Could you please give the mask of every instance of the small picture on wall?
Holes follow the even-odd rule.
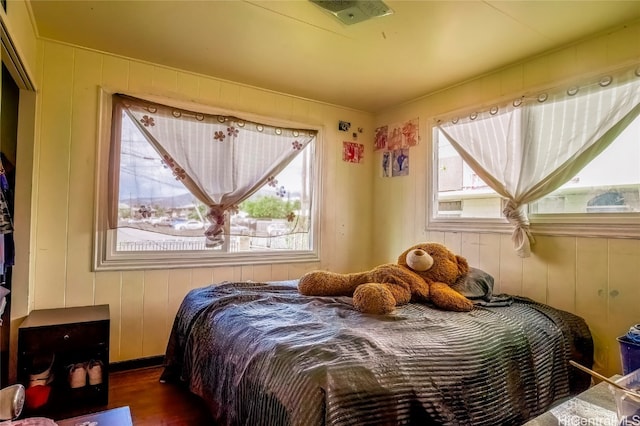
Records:
[[[358,143],[345,141],[343,144],[343,161],[353,163],[361,163],[364,158],[364,145]]]
[[[375,151],[387,149],[387,144],[388,126],[382,126],[375,129],[374,150]]]
[[[384,151],[382,154],[381,165],[382,173],[382,177],[390,177],[391,175],[391,169],[390,171],[391,163],[391,154],[393,154],[389,151]]]
[[[404,149],[416,146],[419,144],[420,137],[419,132],[419,119],[415,118],[404,122],[399,122],[376,128],[375,143],[374,150],[388,150],[392,151],[400,149]]]
[[[393,151],[392,158],[392,177],[401,176],[407,176],[409,173],[409,149],[399,149]]]
[[[403,138],[402,129],[401,124],[395,124],[390,127],[388,134],[387,148],[394,151],[398,150],[402,148]]]
[[[408,147],[412,147],[418,145],[419,137],[419,119],[415,118],[404,123],[402,127],[402,134],[404,138],[402,146],[403,148]]]

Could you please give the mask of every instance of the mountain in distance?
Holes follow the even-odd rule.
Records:
[[[164,197],[134,197],[120,198],[119,202],[121,207],[127,206],[128,207],[138,207],[143,206],[160,207],[166,209],[174,209],[195,204],[197,200],[191,193],[187,192],[182,194]]]
[[[191,207],[200,202],[191,193],[187,192],[182,194],[163,197],[121,197],[119,203],[121,208],[136,207],[145,206],[158,207],[166,209],[173,209]],[[273,188],[263,188],[253,195],[256,196],[275,196]],[[300,199],[300,193],[296,192],[289,194],[289,198],[292,200]]]

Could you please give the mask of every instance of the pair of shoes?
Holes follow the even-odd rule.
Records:
[[[102,383],[102,362],[98,360],[91,360],[87,362],[76,363],[69,366],[69,373],[68,380],[71,388],[80,388],[87,385],[87,377],[89,385],[97,385]]]
[[[41,385],[49,385],[53,381],[54,377],[52,370],[55,359],[55,354],[53,354],[50,359],[50,361],[48,357],[43,359],[34,359],[32,370],[35,371],[29,375],[29,387]]]

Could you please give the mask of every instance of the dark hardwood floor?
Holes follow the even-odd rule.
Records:
[[[162,367],[150,367],[140,369],[116,372],[109,374],[109,403],[107,408],[112,408],[129,405],[134,425],[173,425],[196,426],[215,425],[203,401],[198,397],[179,385],[159,382]]]
[[[148,367],[138,369],[113,372],[109,373],[109,394],[108,405],[64,413],[65,418],[98,411],[125,406],[129,406],[134,426],[154,426],[163,425],[198,426],[215,425],[203,401],[180,386],[175,384],[165,384],[158,382],[163,367]]]

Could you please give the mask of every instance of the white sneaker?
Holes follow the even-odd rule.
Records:
[[[86,386],[87,382],[87,371],[85,363],[76,363],[68,367],[70,368],[68,377],[69,383],[71,388],[80,388]]]
[[[87,373],[89,378],[89,385],[97,385],[102,383],[102,362],[98,360],[91,360],[88,365],[87,369]]]

